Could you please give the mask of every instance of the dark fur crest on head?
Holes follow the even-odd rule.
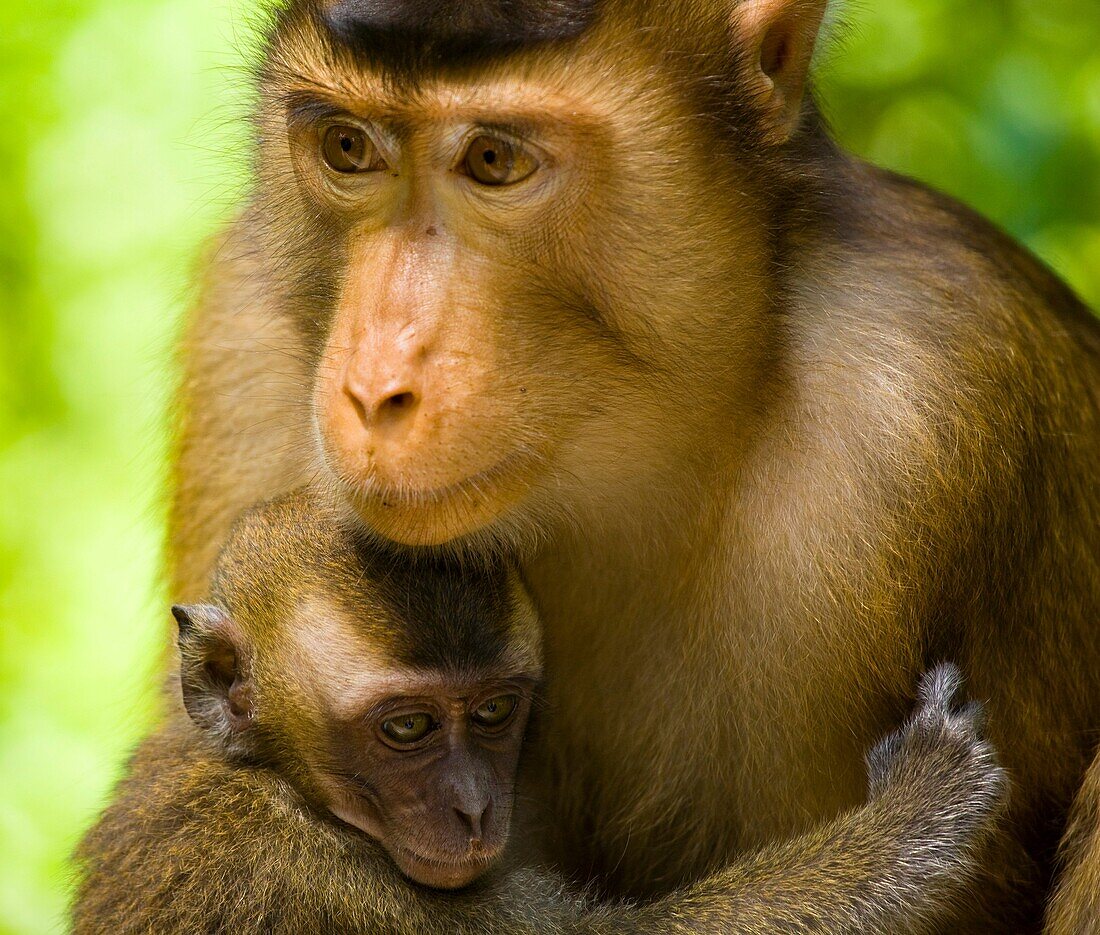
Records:
[[[461,66],[506,54],[530,45],[570,39],[582,34],[594,20],[598,0],[337,0],[318,9],[316,14],[328,33],[347,49],[396,74],[412,74],[433,68]]]

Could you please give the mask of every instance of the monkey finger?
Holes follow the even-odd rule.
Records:
[[[949,722],[952,727],[976,738],[984,737],[987,718],[985,707],[980,701],[971,701],[966,703],[960,708],[949,715]]]
[[[960,669],[954,663],[946,662],[936,666],[921,677],[918,688],[919,707],[922,713],[925,711],[943,717],[948,715],[963,683],[963,677]]]

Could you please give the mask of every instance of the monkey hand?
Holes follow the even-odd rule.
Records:
[[[956,850],[956,859],[994,830],[1008,798],[1008,779],[984,733],[984,712],[978,702],[958,703],[963,678],[957,666],[946,662],[922,676],[918,692],[919,706],[902,728],[879,742],[867,755],[870,800],[896,809],[896,817],[910,823],[921,846]]]

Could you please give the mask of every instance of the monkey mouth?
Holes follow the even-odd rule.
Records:
[[[533,478],[546,458],[545,452],[523,448],[512,451],[489,467],[471,474],[455,482],[435,487],[420,486],[407,482],[394,483],[372,471],[358,482],[344,485],[352,506],[363,520],[379,534],[396,542],[414,546],[441,545],[488,526],[524,499],[530,490]]]
[[[496,860],[502,850],[500,846],[472,850],[462,857],[447,855],[426,855],[404,845],[393,843],[391,855],[401,871],[417,883],[439,889],[456,889],[469,885],[485,873]]]
[[[496,482],[511,474],[528,473],[539,459],[536,453],[524,450],[515,450],[488,467],[468,475],[452,483],[435,487],[419,487],[413,484],[388,482],[373,474],[366,479],[359,492],[360,497],[376,499],[384,508],[399,507],[433,506],[461,497],[474,497],[489,492]]]

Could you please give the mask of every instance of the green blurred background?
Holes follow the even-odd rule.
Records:
[[[168,623],[158,582],[171,337],[189,296],[189,271],[199,243],[231,212],[244,182],[239,118],[248,100],[241,64],[253,2],[235,0],[0,0],[0,487],[0,934],[61,931],[69,850],[104,800],[125,752],[155,716],[154,672]],[[1100,309],[1100,0],[870,0],[841,6],[820,62],[821,97],[842,139],[859,153],[928,181],[974,204],[1028,243]]]

